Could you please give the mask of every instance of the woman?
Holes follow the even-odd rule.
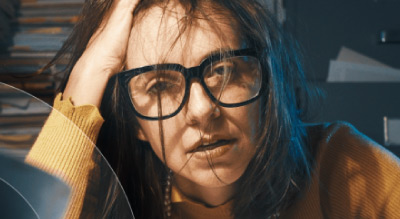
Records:
[[[100,149],[116,172],[131,204],[135,218],[251,218],[390,217],[400,214],[396,207],[400,202],[400,191],[394,187],[400,178],[399,161],[346,124],[304,125],[301,119],[305,113],[306,101],[299,103],[299,87],[307,91],[302,70],[290,40],[286,39],[261,2],[238,0],[220,1],[192,0],[152,1],[114,0],[96,1],[85,2],[80,21],[55,61],[67,51],[72,51],[68,78],[55,102],[55,107],[80,128]],[[92,167],[91,156],[93,148],[69,129],[71,124],[61,124],[59,116],[52,113],[26,161],[62,178],[74,189],[67,217],[81,217],[87,184]],[[108,197],[94,197],[99,202],[107,202]],[[374,180],[381,186],[370,186],[370,180]],[[58,140],[61,135],[68,143]]]

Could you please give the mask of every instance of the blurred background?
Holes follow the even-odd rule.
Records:
[[[310,81],[317,84],[324,91],[325,97],[318,114],[311,122],[317,122],[343,120],[351,123],[362,132],[374,140],[400,155],[400,32],[400,0],[326,0],[322,1],[314,0],[276,0],[275,8],[283,7],[281,16],[285,27],[295,35],[303,51],[306,74]]]
[[[0,119],[0,152],[7,153],[20,159],[24,158],[32,145],[51,109],[48,104],[52,104],[58,84],[63,77],[59,72],[64,68],[68,58],[63,59],[53,67],[39,74],[34,74],[49,62],[61,47],[78,19],[78,15],[82,7],[83,0],[0,0],[0,83]]]
[[[400,154],[400,0],[267,0],[267,3],[279,22],[298,40],[303,56],[307,76],[311,82],[322,88],[325,99],[318,107],[318,113],[308,122],[317,122],[343,120],[351,123],[362,132],[398,155]],[[43,107],[42,101],[51,104],[58,84],[63,75],[58,72],[64,68],[68,57],[49,69],[38,75],[33,74],[50,61],[67,37],[78,18],[78,14],[82,6],[83,0],[0,0],[0,81],[31,94],[39,99],[31,98],[11,92],[8,86],[0,86],[0,144],[13,148],[30,147],[49,112],[49,107]]]

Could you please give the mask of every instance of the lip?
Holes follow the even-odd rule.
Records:
[[[196,151],[196,150],[200,150],[199,146],[200,147],[207,145],[211,145],[219,141],[232,141],[236,140],[228,136],[222,135],[212,135],[212,136],[205,134],[199,136],[204,136],[201,138],[199,138],[194,142],[188,145],[191,145],[187,150],[188,153],[192,153]]]
[[[233,146],[236,139],[222,138],[224,137],[218,138],[203,139],[201,141],[201,139],[191,148],[194,148],[187,153],[193,154],[193,156],[202,159],[209,157],[214,158],[220,157],[221,156],[228,152],[231,147]]]

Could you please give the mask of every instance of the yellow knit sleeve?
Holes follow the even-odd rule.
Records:
[[[95,149],[95,144],[100,128],[104,121],[97,107],[90,105],[75,107],[70,100],[62,100],[62,95],[61,93],[56,96],[53,109],[41,131],[35,143],[26,158],[25,162],[62,179],[65,183],[71,187],[71,194],[68,208],[65,215],[66,218],[78,218],[81,212],[90,170],[95,166],[92,160],[92,154]]]

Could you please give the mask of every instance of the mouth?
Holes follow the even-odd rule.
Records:
[[[219,147],[227,145],[233,142],[233,140],[229,140],[221,139],[209,144],[203,144],[195,148],[195,149],[191,151],[192,153],[196,152],[200,152],[204,151],[213,150]]]

